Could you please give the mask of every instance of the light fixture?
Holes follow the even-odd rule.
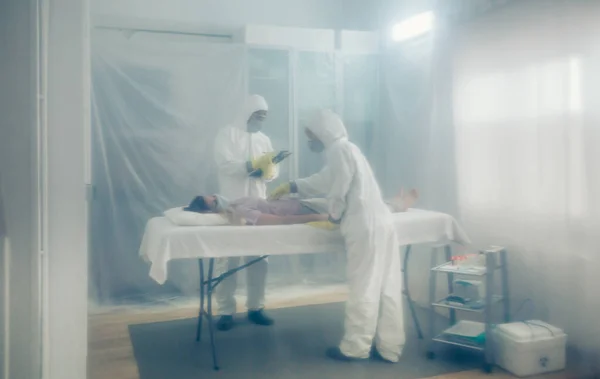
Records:
[[[418,36],[428,32],[433,28],[434,20],[435,18],[433,12],[429,11],[430,12],[425,12],[409,18],[393,26],[392,31],[392,39],[397,42],[404,41]]]

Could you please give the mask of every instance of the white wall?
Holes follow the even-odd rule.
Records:
[[[24,0],[7,0],[0,2],[0,80],[0,187],[5,213],[7,233],[11,246],[10,250],[0,249],[1,269],[10,262],[4,282],[0,284],[2,301],[7,312],[3,318],[8,324],[8,329],[1,328],[2,340],[9,332],[9,338],[6,345],[7,361],[0,364],[4,371],[7,367],[3,363],[10,364],[4,379],[30,379],[39,377],[38,361],[39,323],[37,301],[37,226],[35,180],[35,106],[36,102],[34,70],[35,66],[34,13],[33,2]],[[8,296],[4,293],[8,289]]]
[[[173,22],[202,25],[208,28],[225,29],[235,29],[247,24],[268,24],[282,26],[322,28],[341,28],[343,24],[343,0],[173,0],[169,1],[159,0],[92,0],[92,13],[95,22],[99,20],[136,18],[150,21]]]
[[[210,32],[229,32],[247,24],[255,24],[297,27],[360,30],[375,30],[379,28],[382,15],[382,4],[393,0],[228,0],[174,0],[169,2],[162,0],[92,0],[92,14],[94,23],[107,24],[116,23],[121,24],[133,18],[143,21],[171,23],[175,22],[192,25],[201,26]]]
[[[81,379],[86,377],[87,339],[87,285],[88,275],[87,256],[86,167],[85,143],[90,120],[89,109],[90,98],[89,87],[89,2],[85,0],[53,0],[49,5],[47,97],[48,111],[47,133],[48,197],[47,213],[48,221],[48,283],[47,338],[48,364],[45,379]]]
[[[349,30],[359,30],[368,31],[377,30],[381,28],[382,8],[384,0],[343,0],[343,9],[342,13],[343,21],[343,28]]]
[[[402,1],[392,0],[381,0],[381,4],[379,16],[379,20],[383,25],[390,26],[394,23],[422,12],[430,11],[436,9],[437,0],[406,0]]]
[[[3,345],[7,355],[1,366],[0,379],[40,379],[42,357],[40,311],[40,255],[38,218],[40,214],[48,214],[48,244],[42,246],[49,255],[48,274],[43,286],[48,295],[44,317],[45,341],[44,350],[45,362],[44,379],[81,379],[86,377],[87,329],[87,231],[86,219],[84,134],[89,118],[89,89],[86,85],[89,55],[86,50],[89,12],[86,0],[55,0],[49,3],[48,70],[48,124],[46,133],[38,129],[37,68],[37,2],[33,0],[10,0],[0,2],[0,135],[0,189],[6,222],[6,231],[10,249],[0,249],[2,268],[8,263],[8,277],[3,278],[1,298],[5,312],[0,320],[8,323],[8,329],[1,325]],[[37,160],[47,158],[48,206],[40,212],[38,205],[38,190],[44,187],[37,170],[44,167]],[[38,139],[47,135],[47,155],[38,148]]]

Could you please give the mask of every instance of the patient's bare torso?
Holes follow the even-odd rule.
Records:
[[[279,216],[287,216],[309,214],[316,213],[306,207],[297,199],[267,200],[256,197],[244,197],[230,202],[230,206],[233,212],[239,217],[243,218],[250,224],[255,224],[262,213]]]

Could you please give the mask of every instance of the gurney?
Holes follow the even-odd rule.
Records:
[[[168,262],[175,259],[198,259],[201,286],[200,293],[200,310],[198,319],[197,340],[200,340],[203,316],[207,318],[211,340],[214,368],[218,369],[216,353],[214,345],[214,329],[212,317],[212,294],[216,286],[225,278],[271,255],[284,255],[335,252],[344,251],[344,241],[339,231],[327,231],[304,225],[250,226],[177,226],[165,217],[156,217],[148,221],[139,252],[142,258],[150,263],[150,277],[160,284],[165,283],[168,277]],[[418,335],[422,339],[422,333],[408,288],[408,273],[406,269],[411,250],[411,245],[429,243],[445,243],[446,257],[449,261],[452,254],[449,243],[453,242],[462,245],[470,244],[469,239],[453,217],[444,213],[418,210],[410,210],[406,212],[393,214],[399,245],[404,247],[405,252],[403,265],[404,279],[404,290]],[[260,256],[244,265],[216,276],[214,271],[215,259],[236,256]],[[204,260],[208,260],[208,278],[205,279]],[[206,294],[206,312],[204,308]]]

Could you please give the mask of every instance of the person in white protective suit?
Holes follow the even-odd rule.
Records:
[[[271,161],[275,155],[270,139],[260,131],[263,122],[267,115],[268,106],[264,98],[258,95],[252,95],[247,98],[243,108],[234,123],[223,128],[217,135],[214,148],[220,192],[223,196],[234,199],[246,196],[250,196],[262,198],[266,198],[266,183],[276,178],[278,174],[276,165]],[[252,322],[259,325],[272,325],[274,321],[263,312],[267,269],[267,261],[263,260],[247,268],[247,297],[248,319]],[[234,295],[237,283],[235,274],[223,281],[217,289],[217,303],[221,316],[217,324],[218,330],[230,330],[234,324],[233,315],[236,311],[236,303]],[[240,257],[218,260],[217,268],[223,272],[225,268],[232,269],[240,266]],[[251,260],[257,257],[246,257],[245,262]]]
[[[345,334],[339,346],[327,349],[327,356],[334,359],[348,361],[366,359],[370,355],[388,362],[397,362],[401,355],[405,340],[402,299],[401,266],[399,248],[390,210],[384,201],[370,165],[357,146],[348,141],[346,129],[338,115],[331,111],[321,111],[306,130],[311,150],[316,152],[325,151],[327,164],[320,172],[309,177],[280,185],[271,195],[272,200],[291,193],[297,193],[303,197],[316,197],[324,194],[328,200],[329,220],[308,223],[312,226],[332,230],[339,226],[345,241],[347,253],[347,277],[349,285],[349,297],[346,305]]]

